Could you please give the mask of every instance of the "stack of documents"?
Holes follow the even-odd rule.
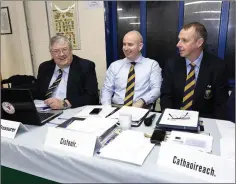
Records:
[[[113,119],[104,118],[94,117],[91,117],[87,118],[83,121],[76,120],[74,121],[65,128],[68,129],[78,131],[80,132],[92,134],[98,137],[102,136],[106,131],[115,125],[118,121],[119,120]]]
[[[139,121],[144,117],[146,113],[148,113],[149,110],[147,109],[140,108],[134,107],[124,106],[121,108],[113,114],[110,116],[108,117],[110,118],[114,118],[118,119],[120,114],[131,114],[132,116],[132,121]]]
[[[99,105],[95,106],[86,106],[83,110],[78,113],[72,116],[75,117],[85,117],[83,118],[90,117],[102,117],[104,118],[110,114],[115,110],[116,110],[116,107],[106,106]],[[95,108],[102,108],[102,111],[100,112],[96,115],[91,115],[90,112]]]
[[[132,163],[138,165],[142,165],[144,161],[154,146],[154,144],[151,144],[149,138],[144,137],[144,133],[136,131],[130,130],[125,130],[127,131],[122,131],[114,140],[100,150],[100,156],[106,158],[123,161],[125,162]]]
[[[199,112],[195,111],[190,111],[173,109],[169,109],[167,108],[160,117],[157,123],[157,127],[161,129],[170,130],[176,130],[193,131],[197,132],[198,130],[198,126]]]
[[[209,153],[213,152],[212,151],[212,149],[213,137],[208,135],[199,134],[191,133],[176,131],[171,131],[171,133],[168,138],[167,141],[167,142],[171,142],[188,146],[194,148],[198,149],[197,150]]]

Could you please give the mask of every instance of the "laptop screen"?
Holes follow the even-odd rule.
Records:
[[[35,106],[33,100],[31,93],[28,89],[20,89],[6,88],[2,88],[1,91],[1,118],[4,119],[16,121],[20,122],[24,124],[36,125],[40,125],[41,124],[39,116]]]

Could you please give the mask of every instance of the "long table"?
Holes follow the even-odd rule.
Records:
[[[124,183],[128,182],[141,183],[149,183],[153,182],[157,183],[170,182],[205,182],[201,180],[191,177],[180,172],[169,170],[171,169],[161,168],[157,166],[157,162],[160,146],[155,146],[147,158],[142,166],[140,166],[102,158],[95,153],[93,157],[88,157],[77,155],[69,155],[65,152],[57,150],[48,151],[43,149],[48,127],[54,127],[58,125],[55,125],[63,122],[57,118],[41,127],[26,125],[26,127],[31,131],[17,135],[15,139],[1,138],[1,164],[2,166],[20,171],[49,180],[61,183],[83,183],[100,182],[104,183],[107,182],[111,183],[118,182]],[[214,137],[212,154],[220,155],[220,140],[221,136],[216,123],[217,120],[204,118],[200,119],[204,121],[205,131],[209,133]],[[154,130],[155,124],[150,127],[147,127],[143,124],[139,127],[131,129],[151,134]],[[60,116],[65,117],[69,117],[82,109],[80,107],[76,109],[67,110]],[[161,115],[157,113],[157,115],[154,121]]]

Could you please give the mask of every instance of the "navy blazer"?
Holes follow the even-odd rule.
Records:
[[[204,52],[200,67],[197,81],[194,93],[193,100],[192,110],[199,111],[201,117],[215,118],[220,119],[226,119],[226,105],[228,97],[228,88],[226,70],[226,65],[224,61],[208,53]],[[185,88],[187,74],[186,69],[186,63],[185,58],[181,57],[177,57],[170,59],[166,62],[165,67],[163,73],[163,82],[161,88],[161,109],[163,110],[166,108],[180,109],[181,108],[184,92],[184,86]]]
[[[66,97],[72,105],[72,108],[78,107],[86,105],[95,105],[99,103],[98,92],[98,86],[96,74],[95,69],[95,64],[91,61],[81,58],[77,56],[73,55],[73,60],[70,66],[67,87],[67,92]],[[46,61],[40,64],[38,72],[37,80],[36,85],[37,83],[37,87],[36,98],[38,99],[45,100],[45,95],[48,89],[49,84],[53,75],[56,65],[53,59],[52,60]]]

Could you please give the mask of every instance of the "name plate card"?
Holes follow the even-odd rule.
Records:
[[[26,131],[28,131],[28,129],[21,123],[16,121],[12,121],[3,119],[1,119],[1,137],[4,137],[14,139],[17,133],[18,131],[19,133],[18,129],[22,129]]]
[[[45,149],[50,148],[54,148],[59,149],[65,151],[69,153],[73,153],[92,157],[94,152],[97,137],[93,135],[75,131],[73,131],[61,128],[48,127],[48,130],[44,146]]]
[[[235,183],[235,161],[218,156],[202,152],[190,147],[184,145],[180,145],[175,143],[171,143],[163,142],[161,145],[157,163],[159,167],[166,167],[200,179],[210,182],[221,182],[219,183],[231,182]]]

